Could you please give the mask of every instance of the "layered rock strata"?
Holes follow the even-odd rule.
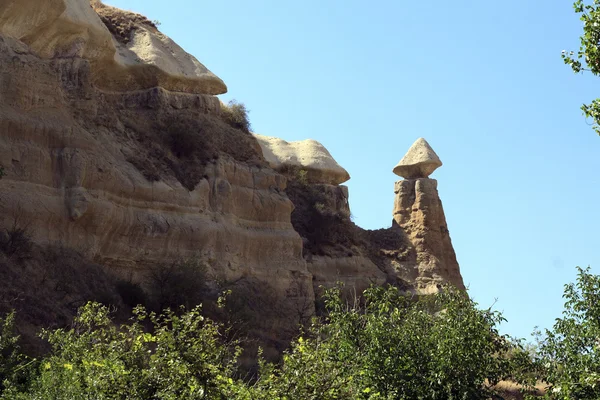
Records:
[[[465,289],[456,256],[451,241],[442,204],[438,193],[436,180],[425,178],[399,180],[395,185],[394,222],[405,234],[409,244],[407,254],[402,258],[391,261],[392,267],[399,272],[404,280],[418,292],[423,293],[435,292],[443,283],[450,283],[460,289]]]
[[[338,185],[349,180],[350,176],[346,170],[339,165],[324,146],[317,141],[309,139],[300,141],[288,142],[279,138],[255,134],[260,145],[265,159],[273,169],[278,170],[289,168],[299,168],[305,172],[307,181],[311,183]]]
[[[306,301],[314,303],[311,278],[302,255],[302,240],[289,222],[293,206],[285,194],[286,179],[265,165],[258,145],[251,135],[229,131],[218,120],[219,100],[211,96],[171,92],[160,88],[124,93],[106,92],[92,85],[90,62],[80,58],[43,60],[22,43],[6,36],[0,36],[0,164],[5,172],[0,184],[0,225],[8,228],[16,222],[28,230],[37,243],[57,243],[80,251],[95,261],[112,267],[116,274],[143,283],[146,267],[183,258],[197,258],[209,266],[211,276],[226,282],[245,280],[268,282],[274,296],[285,301],[292,285],[311,288],[300,292]],[[189,119],[238,136],[229,139],[236,143],[215,143],[218,157],[201,161],[174,156],[167,143],[161,144],[161,130],[173,120],[184,121]],[[180,170],[198,174],[198,182],[189,190],[174,174]],[[154,168],[156,176],[148,180],[141,168]],[[297,321],[279,320],[279,326],[296,326]],[[200,170],[185,170],[187,162],[197,164]],[[144,135],[157,132],[150,140]],[[153,161],[156,151],[163,152]]]
[[[427,150],[425,159],[407,157],[402,165],[412,178],[397,183],[393,227],[377,231],[364,231],[351,222],[346,182],[350,176],[318,141],[290,142],[236,130],[220,119],[220,101],[212,95],[227,90],[223,82],[165,36],[145,17],[84,0],[0,0],[0,163],[4,175],[0,181],[0,223],[3,228],[18,225],[28,230],[36,242],[73,248],[125,278],[142,283],[149,267],[193,257],[208,265],[210,275],[220,281],[243,283],[249,293],[268,291],[269,301],[262,302],[258,313],[267,314],[266,305],[279,310],[274,318],[261,320],[264,336],[276,342],[280,332],[296,327],[299,320],[315,313],[315,295],[321,285],[330,287],[340,281],[357,294],[372,284],[392,283],[422,294],[432,292],[445,281],[463,286],[434,180],[425,178],[438,163]]]
[[[107,6],[96,0],[67,0],[1,0],[0,5],[0,32],[23,42],[36,54],[43,59],[72,58],[82,58],[89,61],[92,81],[96,86],[107,90],[124,91],[143,89],[159,86],[168,90],[204,94],[221,94],[227,91],[225,84],[196,59],[158,30],[154,23],[139,15]],[[109,28],[117,34],[113,36]]]

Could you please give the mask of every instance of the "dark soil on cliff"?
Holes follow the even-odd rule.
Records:
[[[38,354],[46,350],[45,343],[35,336],[40,328],[56,328],[68,326],[77,312],[77,308],[89,301],[96,301],[106,305],[114,306],[119,312],[115,317],[126,320],[125,306],[116,290],[117,280],[105,267],[92,262],[76,251],[55,245],[49,246],[42,246],[28,242],[23,242],[16,252],[0,252],[0,314],[16,311],[18,328],[26,351],[31,354]],[[6,235],[2,236],[2,242],[6,241]]]
[[[291,215],[291,221],[294,228],[303,238],[305,255],[340,256],[352,256],[356,251],[358,247],[362,247],[363,242],[359,228],[352,222],[348,213],[330,206],[331,200],[327,196],[322,185],[305,183],[288,177],[288,182],[286,193],[295,207]]]
[[[242,130],[233,128],[221,120],[218,116],[207,114],[183,113],[175,113],[157,119],[151,125],[140,124],[140,116],[128,117],[123,118],[124,126],[132,132],[139,144],[139,151],[129,155],[128,160],[150,181],[157,181],[168,175],[176,177],[182,185],[191,191],[202,179],[206,178],[205,169],[207,164],[215,162],[219,157],[229,156],[248,165],[265,166],[264,161],[257,142],[251,134]]]
[[[304,257],[309,258],[313,255],[319,256],[342,257],[363,256],[369,258],[381,271],[386,272],[389,267],[390,260],[405,261],[416,255],[404,231],[394,223],[390,228],[374,230],[365,230],[352,222],[347,201],[341,188],[329,185],[312,184],[307,182],[298,169],[288,168],[281,171],[288,179],[286,192],[295,207],[290,219],[294,228],[303,238],[304,249]],[[405,286],[403,282],[393,281],[387,282],[401,287]]]

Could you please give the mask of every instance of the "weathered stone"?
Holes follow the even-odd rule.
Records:
[[[443,164],[435,152],[424,138],[418,138],[413,144],[405,155],[393,169],[394,173],[406,179],[425,178],[429,177],[436,169]]]
[[[217,115],[219,110],[218,99],[213,96],[170,92],[160,88],[124,93],[101,91],[90,82],[89,61],[80,59],[45,60],[32,53],[26,46],[12,38],[0,35],[0,76],[7,79],[0,79],[0,162],[5,174],[0,181],[0,228],[10,227],[17,215],[21,225],[27,227],[35,243],[57,243],[75,249],[127,279],[143,282],[147,267],[181,258],[195,258],[209,266],[211,275],[228,282],[245,278],[257,282],[268,282],[274,296],[285,306],[290,286],[312,287],[312,279],[302,255],[302,240],[289,221],[294,206],[285,195],[286,178],[263,165],[254,166],[224,155],[207,164],[202,171],[204,176],[192,190],[182,186],[175,176],[162,174],[158,181],[148,180],[129,160],[128,154],[146,154],[144,144],[137,137],[132,125],[149,132],[156,125],[172,119]],[[282,319],[279,326],[296,327],[298,321]],[[304,293],[306,303],[314,305],[313,290]],[[261,159],[260,148],[251,136],[247,142],[256,144],[255,156]],[[168,145],[158,144],[165,153],[169,151]]]
[[[89,0],[0,0],[0,33],[21,40],[30,47],[32,51],[44,59],[69,58],[84,58],[91,63],[92,79],[96,85],[108,90],[121,91],[145,89],[159,86],[169,90],[191,93],[208,94],[221,94],[227,91],[225,84],[194,57],[186,52],[169,38],[161,33],[152,23],[139,15],[104,5],[99,0],[92,0],[93,9]],[[129,43],[122,43],[114,37],[96,12],[111,16],[112,20],[127,26],[130,37]]]
[[[418,293],[431,293],[445,281],[463,287],[434,180],[414,179],[397,183],[393,228],[367,232],[355,226],[350,219],[347,187],[339,185],[350,177],[321,144],[312,140],[289,143],[279,139],[239,132],[219,120],[219,100],[209,94],[225,89],[203,69],[174,71],[170,68],[178,62],[193,67],[197,64],[142,18],[94,3],[97,11],[132,18],[125,39],[109,32],[85,0],[0,0],[0,164],[5,174],[0,182],[0,228],[10,227],[17,216],[37,243],[56,243],[76,249],[118,274],[141,283],[148,266],[169,262],[180,257],[195,257],[209,266],[209,274],[224,281],[246,282],[256,292],[267,291],[280,312],[263,324],[262,336],[277,341],[282,331],[297,328],[297,315],[285,310],[300,309],[303,317],[312,315],[318,286],[333,286],[339,281],[358,294],[371,284],[393,283]],[[202,160],[175,154],[169,121],[208,121],[207,125],[174,132],[207,151]],[[303,254],[303,240],[290,221],[302,214],[305,210],[307,230],[312,230],[319,252]],[[405,167],[417,171],[406,175],[427,175],[432,172],[432,156],[408,158]],[[307,171],[301,183],[288,181],[283,169]],[[182,184],[188,162],[199,179],[189,186]],[[296,204],[290,202],[289,188],[298,188]]]
[[[441,200],[438,193],[436,180],[426,178],[402,180],[395,183],[394,221],[404,232],[410,244],[410,255],[403,260],[394,261],[396,271],[414,271],[408,282],[420,293],[428,293],[435,292],[441,284],[450,283],[461,289],[465,288],[450,237]],[[403,277],[409,276],[404,272]]]
[[[321,183],[337,185],[347,181],[350,179],[348,172],[338,164],[325,147],[320,143],[314,140],[308,140],[289,142],[278,138],[255,134],[256,137],[262,149],[264,158],[273,169],[281,169],[287,167],[295,167],[303,169],[307,171],[307,178],[310,183]]]
[[[363,256],[341,257],[314,256],[310,258],[307,264],[309,270],[313,277],[314,292],[319,293],[321,286],[327,288],[336,286],[339,282],[343,282],[345,290],[349,291],[349,295],[355,295],[359,296],[363,291],[373,285],[383,285],[386,281],[386,274],[379,269],[369,258]]]

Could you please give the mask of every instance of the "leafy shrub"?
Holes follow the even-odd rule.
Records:
[[[499,334],[496,327],[502,318],[499,313],[489,310],[481,310],[463,293],[449,290],[419,301],[414,301],[402,294],[395,288],[373,288],[365,291],[365,307],[348,306],[342,299],[341,292],[338,288],[326,292],[325,299],[328,315],[324,323],[316,322],[307,333],[307,337],[298,339],[286,354],[281,368],[262,363],[261,377],[253,389],[255,398],[327,399],[486,399],[494,392],[489,386],[512,376],[513,366],[510,358],[500,356],[518,345]]]
[[[159,316],[147,312],[142,308],[136,308],[131,324],[118,327],[111,320],[108,308],[97,303],[90,303],[80,309],[72,328],[42,332],[43,337],[48,340],[52,348],[50,354],[40,363],[39,370],[28,388],[22,391],[11,383],[2,398],[14,400],[39,399],[52,400],[93,399],[126,399],[137,400],[160,399],[227,399],[235,386],[232,378],[239,349],[235,343],[222,344],[219,333],[221,326],[202,317],[200,307],[179,315],[169,311]],[[143,328],[146,323],[152,324],[152,331],[148,332]]]
[[[28,377],[28,368],[32,363],[26,364],[24,356],[22,355],[18,344],[19,338],[14,332],[15,326],[15,314],[12,312],[0,319],[0,394],[4,391],[6,382],[11,382],[15,385],[21,386],[25,383]]]
[[[248,111],[246,107],[243,103],[240,103],[235,100],[231,100],[227,105],[222,105],[221,110],[221,119],[233,128],[241,130],[245,132],[250,133],[251,129],[251,125],[249,121],[248,115]]]
[[[576,283],[566,284],[564,291],[565,304],[562,318],[557,318],[552,330],[547,329],[544,333],[537,332],[538,344],[536,355],[537,366],[541,374],[537,377],[550,385],[545,398],[558,400],[577,399],[585,400],[600,399],[600,276],[591,274],[589,268],[583,269],[578,267],[578,274]]]
[[[497,332],[496,326],[503,319],[499,313],[489,310],[480,310],[465,294],[450,289],[425,299],[415,300],[390,287],[365,290],[363,304],[350,306],[342,299],[340,287],[325,293],[327,317],[315,319],[304,335],[293,341],[280,365],[259,360],[259,375],[251,382],[236,380],[236,363],[241,352],[238,341],[224,341],[229,328],[204,317],[199,306],[191,310],[167,311],[158,316],[137,306],[130,324],[118,326],[113,322],[108,308],[97,303],[90,303],[81,308],[70,329],[44,330],[42,336],[51,344],[51,352],[37,364],[39,368],[27,386],[18,386],[13,376],[21,364],[11,361],[1,365],[7,387],[1,398],[13,400],[130,399],[236,399],[241,400],[302,399],[371,399],[486,399],[494,393],[490,386],[502,379],[514,377],[514,357],[504,356],[520,350],[519,346]],[[14,349],[15,339],[3,330],[0,342]],[[8,359],[18,361],[18,354],[9,349]]]
[[[192,259],[187,260],[177,260],[171,263],[155,265],[149,272],[147,282],[150,294],[154,301],[155,309],[160,311],[166,308],[177,308],[182,305],[189,309],[200,304],[204,299],[208,290],[207,283],[208,279],[207,274],[207,266],[199,261]]]

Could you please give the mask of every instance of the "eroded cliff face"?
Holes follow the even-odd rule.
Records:
[[[223,82],[138,14],[122,12],[87,0],[55,0],[36,8],[37,1],[0,0],[0,164],[5,171],[0,183],[0,224],[6,229],[17,224],[27,229],[36,243],[66,246],[109,268],[111,274],[143,284],[149,268],[183,258],[194,258],[207,266],[209,278],[262,298],[254,311],[260,321],[255,331],[265,342],[281,343],[281,338],[315,312],[315,296],[321,285],[328,287],[342,281],[350,291],[359,293],[371,284],[391,283],[419,293],[429,293],[445,281],[463,287],[434,181],[427,179],[399,181],[392,228],[366,232],[351,222],[347,187],[340,185],[350,176],[317,141],[291,144],[274,138],[257,137],[226,124],[221,117],[221,103],[212,95],[226,90]],[[141,49],[150,47],[156,51],[143,53]]]
[[[399,180],[395,186],[394,222],[405,234],[409,244],[407,251],[402,257],[391,257],[388,264],[395,270],[400,271],[401,276],[418,291],[424,293],[435,291],[437,287],[445,283],[450,283],[460,289],[465,289],[456,256],[451,241],[442,204],[437,189],[437,181],[429,178]]]
[[[302,255],[302,240],[289,222],[293,206],[285,194],[286,179],[266,166],[256,142],[250,134],[230,129],[218,119],[219,100],[212,96],[170,92],[160,88],[131,92],[105,92],[91,84],[89,61],[79,58],[43,60],[22,43],[3,35],[0,40],[0,159],[5,175],[0,181],[0,224],[8,228],[16,221],[27,229],[37,243],[57,243],[78,250],[97,262],[111,267],[118,275],[143,283],[147,266],[180,258],[196,258],[207,264],[212,278],[228,282],[244,280],[266,283],[278,298],[314,302],[312,290],[300,291],[306,299],[290,293],[291,285],[312,287],[311,278]],[[188,131],[197,137],[212,135],[202,142],[199,152],[176,155],[173,150],[180,147],[172,141]],[[173,121],[188,121],[173,131]],[[288,320],[279,323],[293,325],[298,321]]]

